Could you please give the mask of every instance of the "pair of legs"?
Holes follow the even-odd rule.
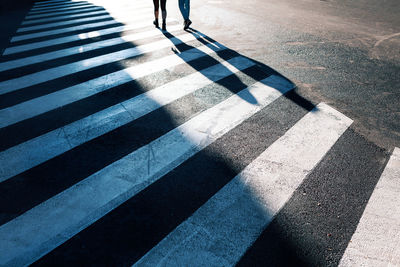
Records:
[[[187,29],[190,25],[192,23],[189,18],[190,10],[190,0],[179,0],[179,6],[182,16],[184,20],[184,29]]]
[[[155,19],[153,23],[158,29],[159,25],[158,20],[159,14],[159,10],[161,4],[162,18],[163,22],[162,23],[162,29],[165,30],[166,28],[166,19],[167,15],[166,8],[166,0],[153,0],[154,8],[154,13]]]

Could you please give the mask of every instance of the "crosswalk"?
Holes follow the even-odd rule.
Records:
[[[300,231],[305,242],[316,238],[320,241],[296,246],[297,264],[319,265],[329,258],[334,265],[348,266],[375,263],[399,264],[398,238],[389,239],[393,245],[380,258],[374,258],[369,250],[358,249],[368,235],[371,239],[371,213],[377,216],[377,203],[395,208],[399,201],[395,190],[390,193],[393,197],[382,202],[383,188],[399,188],[398,148],[391,154],[368,143],[352,130],[352,120],[326,103],[314,104],[296,94],[295,85],[277,72],[233,50],[194,28],[184,32],[178,19],[169,17],[166,33],[152,26],[152,2],[143,0],[91,1],[50,0],[36,2],[4,51],[0,63],[0,210],[0,266],[44,265],[226,266],[283,265],[271,252],[262,251],[276,241],[268,237],[278,221]],[[316,220],[293,226],[287,214]],[[316,227],[324,224],[344,232],[333,236]],[[398,216],[380,226],[382,231],[398,225]],[[306,200],[322,192],[328,192],[319,200]],[[305,207],[316,201],[308,213],[297,207]],[[384,242],[375,242],[374,249],[385,246]],[[341,210],[327,218],[336,207]],[[280,251],[288,248],[276,246]]]

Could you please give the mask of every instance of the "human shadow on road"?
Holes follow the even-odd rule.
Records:
[[[270,80],[264,84],[270,86],[283,93],[284,96],[303,108],[308,111],[317,111],[317,106],[297,93],[295,84],[275,70],[260,62],[249,58],[235,51],[228,48],[206,35],[190,27],[187,31],[195,36],[197,41],[198,41],[205,45],[215,44],[214,50],[218,57],[224,60],[227,60],[233,57],[242,57],[252,61],[264,73],[270,76],[274,75],[277,79]],[[180,47],[184,47],[185,51],[190,49],[195,50],[196,53],[203,53],[205,58],[212,58],[211,56],[203,52],[195,47],[181,41]],[[214,78],[209,73],[203,72],[201,68],[194,64],[190,61],[186,61],[186,63],[210,79]],[[257,104],[257,99],[249,92],[243,99],[252,104]],[[247,87],[242,82],[232,71],[232,75],[234,80],[231,84],[242,85],[243,89]],[[257,72],[246,72],[247,75],[257,81],[262,79]],[[164,35],[171,40],[176,38],[179,42],[179,38],[168,32],[163,32]],[[231,90],[231,87],[216,81],[217,84],[223,85],[226,89]],[[173,48],[172,50],[179,56],[180,52]],[[239,68],[239,65],[232,64],[234,67]],[[225,71],[227,68],[222,66]],[[218,60],[214,60],[219,64]]]

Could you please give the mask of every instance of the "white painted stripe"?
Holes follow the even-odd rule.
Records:
[[[94,7],[89,7],[81,9],[82,10],[63,11],[51,13],[49,13],[38,15],[28,15],[25,17],[25,21],[29,21],[29,20],[46,18],[50,17],[61,16],[79,13],[82,12],[88,12],[98,10],[104,10],[104,8],[96,6],[92,6]]]
[[[8,108],[0,110],[0,128],[6,127],[10,125],[33,117],[63,106],[93,95],[133,80],[170,67],[187,62],[213,52],[222,50],[227,48],[217,43],[206,45],[183,52],[179,56],[175,54],[163,58],[137,65],[115,72],[102,76],[80,84],[57,91],[53,93],[36,98]]]
[[[25,32],[29,31],[45,29],[62,26],[67,26],[80,23],[89,22],[95,21],[103,19],[113,19],[113,17],[107,14],[108,15],[103,15],[94,17],[79,19],[74,20],[70,21],[65,21],[53,23],[42,25],[33,26],[20,28],[17,31],[17,33]]]
[[[351,120],[325,104],[319,104],[317,108],[306,115],[285,134],[268,148],[238,175],[211,198],[190,217],[173,231],[133,266],[234,266],[285,204],[305,178],[324,156],[351,123]]]
[[[104,10],[99,10],[101,11],[95,11],[77,14],[63,16],[61,17],[44,18],[32,20],[25,21],[20,25],[27,25],[31,24],[49,22],[56,21],[62,19],[68,19],[79,18],[87,16],[96,15],[104,15],[108,14],[108,11]]]
[[[75,35],[58,38],[44,41],[26,44],[27,45],[14,46],[6,49],[3,54],[7,55],[27,51],[35,49],[47,47],[60,44],[65,44],[71,42],[88,39],[99,37],[106,35],[124,32],[125,31],[134,30],[142,28],[149,26],[149,22],[140,20],[139,19],[138,23],[130,24],[122,26],[114,27],[102,30],[97,31],[87,32]],[[173,18],[169,18],[169,22],[176,22],[177,20]],[[175,28],[170,26],[168,29],[170,31]],[[0,72],[1,70],[2,66],[5,62],[0,64]],[[121,37],[124,39],[127,37]]]
[[[83,60],[53,68],[41,71],[6,81],[0,82],[0,95],[44,82],[56,79],[68,75],[78,73],[78,72],[92,68],[106,64],[115,62],[140,55],[146,53],[158,50],[182,43],[194,40],[196,37],[189,33],[190,34],[185,34],[169,39],[165,39],[148,44],[143,45],[132,48],[126,49],[111,53]]]
[[[358,225],[338,266],[400,266],[400,148],[395,148],[370,198]]]
[[[13,37],[10,42],[15,42],[25,40],[42,37],[51,36],[58,34],[66,33],[71,32],[83,30],[89,30],[93,28],[100,27],[102,27],[115,24],[128,23],[132,21],[136,21],[140,18],[136,17],[135,15],[135,18],[128,18],[125,20],[113,20],[101,22],[93,23],[70,27],[62,29],[50,30],[36,33],[20,35]],[[143,17],[139,17],[142,19],[148,16],[149,15],[143,15]]]
[[[0,63],[0,71],[4,71],[12,69],[37,63],[41,63],[46,61],[78,54],[98,49],[105,48],[116,45],[131,42],[138,40],[157,36],[163,33],[158,29],[151,29],[149,31],[131,34],[120,37],[105,40],[91,43],[58,50],[51,52],[46,53]],[[92,32],[91,35],[84,34],[80,35],[76,35],[69,39],[75,39],[79,38],[83,39],[96,37],[100,36],[98,32]],[[177,31],[182,29],[182,25],[176,25],[168,28],[170,32]],[[38,48],[38,44],[33,44],[31,48]],[[138,26],[143,26],[143,24],[134,24]],[[120,27],[125,29],[128,27]],[[109,32],[107,29],[105,32]],[[64,40],[67,38],[61,38]],[[48,43],[51,41],[47,41],[47,45]],[[63,40],[58,40],[59,42]],[[133,28],[133,24],[131,27]]]
[[[283,88],[279,91],[267,85],[278,77],[271,77],[255,84],[202,113],[159,138],[126,156],[55,196],[0,227],[0,264],[9,265],[23,265],[31,263],[67,240],[136,194],[211,143],[275,100],[291,88]],[[248,103],[247,99],[256,99],[257,104]]]
[[[55,130],[4,151],[0,153],[0,160],[2,167],[0,170],[0,183],[12,177],[59,155],[69,150],[128,123],[155,110],[160,107],[168,104],[205,86],[246,68],[255,65],[252,61],[242,57],[238,57],[187,76],[169,83],[104,110],[72,123],[60,129]]]
[[[80,4],[76,3],[73,5],[69,5],[64,7],[54,8],[44,8],[32,10],[29,13],[28,11],[29,16],[31,14],[38,14],[47,13],[55,11],[59,11],[64,10],[62,11],[69,10],[73,10],[82,8],[92,6],[94,5],[87,3],[89,4]]]

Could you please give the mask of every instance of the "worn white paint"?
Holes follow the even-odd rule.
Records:
[[[3,166],[0,170],[0,182],[4,181],[10,178],[57,156],[69,150],[117,128],[151,112],[158,108],[174,101],[179,98],[191,93],[207,85],[253,65],[254,63],[244,58],[239,57],[208,68],[171,82],[150,91],[79,120],[70,124],[30,140],[6,150],[0,153],[0,161]]]
[[[38,84],[82,71],[99,66],[115,62],[140,55],[183,43],[197,39],[193,34],[187,33],[169,39],[165,39],[147,44],[110,53],[86,59],[60,66],[48,69],[5,81],[0,82],[0,95]],[[30,59],[25,63],[28,65],[37,62],[38,58]],[[42,59],[46,61],[46,58]]]
[[[26,20],[20,24],[25,26],[31,24],[39,23],[43,23],[47,22],[47,23],[55,21],[62,19],[74,19],[87,16],[98,15],[106,15],[109,13],[105,10],[104,9],[97,11],[93,11],[84,13],[68,15],[63,16],[59,17],[44,18],[31,20]],[[74,20],[73,20],[69,22],[74,22]]]
[[[400,148],[395,148],[370,198],[358,225],[338,266],[372,266],[376,267],[383,266],[400,266]]]
[[[39,19],[56,16],[60,16],[74,14],[81,12],[87,12],[104,10],[104,8],[97,6],[89,6],[91,7],[87,7],[80,10],[64,11],[55,12],[43,14],[35,15],[28,15],[25,17],[25,21],[27,21],[35,19]]]
[[[277,85],[276,80],[283,79],[274,76],[263,80],[205,111],[171,131],[92,175],[66,190],[26,212],[20,216],[0,227],[0,265],[25,265],[33,262],[70,238],[136,194],[198,152],[281,96],[281,95],[292,88],[283,88],[277,90],[267,85],[271,82]],[[248,101],[255,99],[256,103],[252,103]],[[285,80],[283,84],[289,85]]]
[[[316,109],[307,114],[298,122],[283,136],[274,143],[229,183],[218,192],[189,218],[179,226],[134,265],[139,266],[234,266],[288,200],[310,171],[322,158],[352,122],[351,120],[325,104],[319,104]]]
[[[53,10],[49,9],[45,10],[35,10],[28,12],[28,15],[32,15],[47,14],[56,11],[66,11],[77,10],[93,6],[92,4],[87,4],[79,6],[74,6],[58,8],[57,10]]]
[[[92,42],[88,44],[76,46],[36,55],[14,60],[4,62],[0,64],[0,71],[3,71],[46,61],[56,59],[99,49],[126,43],[133,42],[138,40],[158,36],[163,34],[159,29],[151,29],[151,30],[143,32],[126,35],[122,37],[118,37],[96,42]],[[76,35],[74,39],[81,38],[83,39],[96,37],[101,35],[97,32],[92,32],[88,34],[84,34]],[[182,25],[175,25],[168,28],[170,32],[174,32],[182,29]],[[39,44],[25,45],[24,49],[29,49],[29,46],[32,49],[40,47],[40,42]],[[46,41],[49,46],[52,41]],[[62,41],[61,39],[56,41]],[[134,46],[134,43],[131,44]]]
[[[96,37],[99,37],[110,34],[121,33],[125,31],[134,30],[142,28],[149,26],[148,20],[143,22],[144,18],[139,18],[138,22],[129,24],[122,26],[114,27],[96,31],[86,32],[74,35],[58,38],[37,42],[30,43],[25,45],[13,46],[6,49],[3,54],[7,55],[27,51],[35,49],[47,47],[60,44],[65,44],[70,42],[88,39]],[[132,41],[140,39],[140,37],[133,37],[134,35],[139,36],[141,35],[146,37],[146,33],[138,33],[124,36],[120,38],[126,41]],[[9,61],[6,62],[14,62],[14,64],[20,61],[22,65],[26,58],[17,60]],[[176,30],[175,26],[169,26],[168,29],[169,32]],[[177,20],[173,18],[168,18],[168,22],[174,22]],[[61,51],[66,51],[68,54],[69,49],[58,50]],[[0,69],[4,67],[0,62]],[[87,48],[83,48],[84,51],[88,51]],[[81,46],[76,47],[84,47],[85,45]],[[155,32],[154,31],[147,31],[149,32]],[[182,27],[178,28],[181,29]]]

